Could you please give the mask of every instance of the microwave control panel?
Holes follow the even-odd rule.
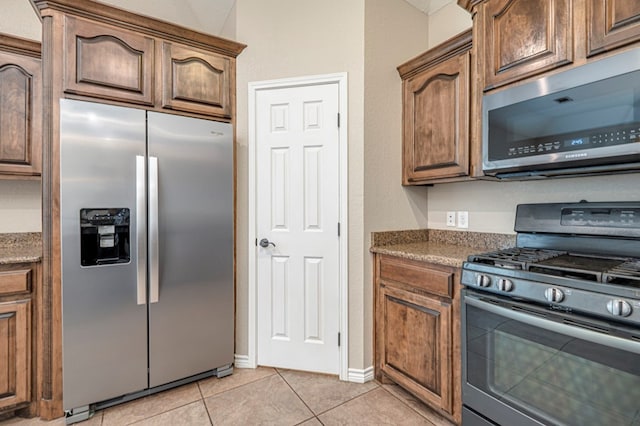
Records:
[[[551,136],[513,142],[508,148],[505,158],[524,157],[533,155],[550,154],[585,149],[591,149],[601,147],[619,145],[640,142],[640,122],[630,125],[593,129],[589,131],[577,133]]]

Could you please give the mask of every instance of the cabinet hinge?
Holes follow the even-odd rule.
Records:
[[[342,346],[341,345],[341,334],[339,331],[338,336],[338,347]]]

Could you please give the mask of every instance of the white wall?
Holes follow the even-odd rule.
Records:
[[[39,181],[24,181],[0,180],[0,233],[37,232],[41,232],[41,193]]]
[[[640,201],[640,190],[638,185],[640,174],[593,177],[567,178],[544,181],[512,182],[466,182],[436,185],[429,189],[428,222],[430,228],[441,229],[452,229],[446,227],[445,220],[446,211],[461,210],[469,212],[469,230],[480,232],[513,233],[516,205],[523,203],[556,202],[576,202],[581,200],[594,201]]]
[[[443,42],[453,36],[470,28],[472,24],[471,16],[466,10],[458,6],[455,0],[436,11],[429,16],[429,47],[433,47]]]
[[[511,182],[500,182],[480,181],[449,184],[439,184],[428,189],[428,228],[447,229],[445,221],[446,211],[469,211],[469,231],[505,233],[513,233],[516,205],[522,203],[553,202],[572,202],[581,200],[596,201],[640,201],[640,192],[638,185],[640,173],[622,175],[557,179],[541,181]],[[431,16],[429,22],[431,47],[470,27],[471,23],[470,16],[465,10],[452,3]]]
[[[365,5],[365,40],[364,137],[364,241],[359,251],[357,247],[350,248],[350,256],[357,256],[363,260],[363,292],[350,291],[350,299],[359,298],[362,311],[354,312],[350,317],[352,328],[357,324],[364,337],[364,350],[361,363],[366,366],[371,365],[373,358],[373,272],[372,256],[368,251],[371,244],[369,235],[374,231],[425,228],[427,224],[427,190],[422,187],[403,188],[401,184],[402,148],[402,85],[396,67],[426,50],[428,43],[428,17],[404,1],[376,0],[366,0]]]
[[[0,233],[35,232],[41,232],[41,200],[40,183],[36,181],[28,181],[0,180]],[[0,33],[9,34],[23,38],[41,41],[41,24],[38,16],[28,0],[0,0]]]
[[[28,39],[40,41],[42,32],[39,16],[34,9],[29,0],[0,0],[0,33],[9,34]]]

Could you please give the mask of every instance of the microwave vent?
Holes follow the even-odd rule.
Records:
[[[553,100],[559,104],[567,103],[568,102],[572,102],[573,100],[573,98],[566,96],[563,97],[561,97]]]

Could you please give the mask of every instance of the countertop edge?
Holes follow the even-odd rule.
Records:
[[[388,231],[372,233],[370,252],[453,267],[461,267],[463,262],[471,255],[490,251],[515,245],[515,235],[458,231],[436,230],[409,230],[407,231]]]
[[[35,232],[26,232],[24,233],[10,233],[0,234],[0,265],[5,265],[27,263],[34,263],[42,261],[42,254],[41,233]]]

